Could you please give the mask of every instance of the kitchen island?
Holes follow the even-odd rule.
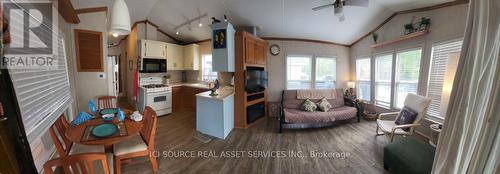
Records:
[[[209,135],[218,138],[225,139],[229,134],[232,130],[234,126],[234,88],[227,87],[217,91],[218,95],[216,96],[210,96],[210,91],[205,92],[196,94],[196,129],[201,133]]]

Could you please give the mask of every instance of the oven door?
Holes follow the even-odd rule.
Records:
[[[171,91],[167,92],[158,92],[148,93],[147,96],[147,100],[146,105],[149,106],[156,111],[171,108],[172,106],[172,95]]]

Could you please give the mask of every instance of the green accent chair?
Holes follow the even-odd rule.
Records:
[[[392,173],[397,174],[427,174],[431,173],[435,151],[435,148],[428,144],[411,137],[408,137],[398,141],[390,144],[384,147],[384,169],[388,170]]]

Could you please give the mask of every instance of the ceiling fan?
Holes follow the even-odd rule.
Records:
[[[312,8],[313,11],[316,11],[331,7],[334,7],[334,15],[338,17],[339,21],[344,21],[345,19],[343,11],[343,7],[346,6],[356,6],[367,7],[368,5],[368,0],[334,0],[334,3],[320,6]]]

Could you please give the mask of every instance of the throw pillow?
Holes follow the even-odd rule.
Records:
[[[396,119],[395,124],[399,125],[406,124],[412,124],[416,118],[418,114],[417,112],[405,106],[405,107],[402,108],[399,114],[399,117]],[[408,131],[411,129],[409,128],[403,128],[404,131]]]
[[[310,100],[308,99],[306,99],[302,104],[302,109],[309,112],[314,112],[317,108],[316,104]]]
[[[317,104],[318,110],[323,112],[327,112],[332,106],[331,105],[327,100],[328,99],[322,98]]]

